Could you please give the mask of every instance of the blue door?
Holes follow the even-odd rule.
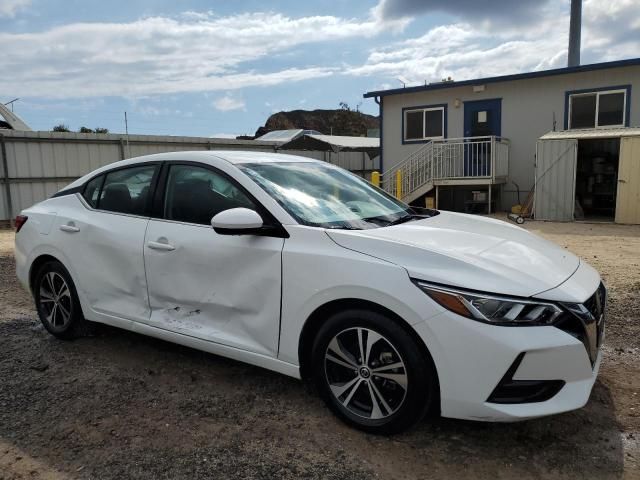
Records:
[[[501,136],[501,99],[486,100],[470,101],[464,102],[464,137],[478,137]],[[476,141],[470,140],[466,146],[465,151],[464,176],[489,176],[491,173],[491,144],[480,140]]]

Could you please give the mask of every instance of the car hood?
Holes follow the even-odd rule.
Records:
[[[488,218],[449,212],[441,212],[436,216],[393,226],[360,231],[340,230],[328,230],[327,234],[340,246],[403,266],[412,278],[474,290],[525,297],[536,295],[556,287],[567,280],[578,268],[580,261],[577,257],[561,247],[510,223]]]

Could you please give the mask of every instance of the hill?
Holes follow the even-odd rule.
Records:
[[[366,136],[368,129],[379,128],[379,118],[353,110],[343,103],[342,108],[333,110],[296,110],[285,112],[278,112],[271,115],[267,120],[264,126],[260,127],[256,132],[257,137],[274,130],[293,129],[303,129],[316,130],[324,134],[356,136]]]

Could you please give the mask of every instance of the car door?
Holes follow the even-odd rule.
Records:
[[[157,217],[150,220],[145,237],[144,256],[151,314],[149,324],[156,327],[257,353],[276,356],[279,335],[281,286],[281,256],[285,239],[271,236],[245,235],[225,235],[216,233],[211,226],[211,218],[221,211],[237,207],[251,208],[261,213],[261,207],[240,185],[227,175],[207,165],[189,163],[171,163],[166,165],[161,180],[163,187],[157,198]]]
[[[88,182],[80,198],[76,197],[72,207],[60,209],[56,217],[57,227],[52,230],[52,235],[60,236],[53,242],[59,246],[70,261],[77,278],[76,285],[88,302],[93,313],[84,312],[88,318],[109,322],[109,317],[137,321],[146,321],[150,314],[149,310],[142,249],[149,216],[151,190],[160,165],[147,163],[113,170],[98,176]]]

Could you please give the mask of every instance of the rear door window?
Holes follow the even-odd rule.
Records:
[[[113,212],[137,215],[145,215],[150,197],[149,191],[151,186],[154,175],[158,167],[157,165],[145,165],[121,169],[107,173],[98,200],[96,208]]]

